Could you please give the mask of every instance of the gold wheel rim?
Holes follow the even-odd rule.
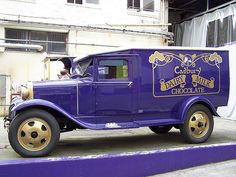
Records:
[[[43,149],[48,145],[51,140],[52,132],[50,127],[48,123],[45,121],[39,118],[30,118],[21,123],[18,129],[17,134],[18,142],[19,142],[21,146],[30,151],[39,151]]]
[[[192,137],[197,138],[201,138],[205,136],[209,130],[209,119],[208,115],[204,112],[200,111],[195,112],[190,118],[189,121],[189,130],[191,134]]]

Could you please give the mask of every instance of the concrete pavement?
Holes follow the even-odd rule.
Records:
[[[147,128],[141,128],[137,129],[117,130],[102,131],[84,130],[79,130],[65,133],[61,134],[61,138],[58,146],[49,157],[77,156],[82,156],[104,154],[115,154],[123,152],[129,152],[159,150],[180,147],[189,147],[194,145],[190,144],[186,144],[183,140],[178,130],[174,129],[169,133],[165,135],[157,135],[153,133]],[[210,139],[205,143],[200,145],[214,145],[226,143],[236,143],[236,121],[215,118],[215,127],[212,135]],[[3,127],[3,121],[4,120],[0,119],[0,160],[5,160],[22,159],[19,155],[14,152],[10,146],[7,138],[7,134]],[[187,174],[196,176],[195,173],[198,172],[204,174],[204,176],[207,176],[206,172],[204,173],[205,166],[201,166],[196,168],[187,169],[187,172],[178,171],[171,173],[161,175],[179,176]],[[226,165],[225,169],[226,168],[230,168],[232,171],[229,170],[229,177],[231,173],[235,174],[236,161],[232,161],[228,167],[229,162],[225,162],[216,169],[218,171],[222,166]],[[211,165],[205,167],[209,169],[209,171],[216,168],[215,164]],[[227,174],[226,170],[220,170],[226,172],[223,174]],[[199,170],[203,169],[202,172]]]
[[[161,174],[155,175],[151,177],[177,177],[175,176],[182,177],[190,177],[190,176],[194,177],[198,176],[211,177],[235,177],[236,175],[236,160],[232,160],[228,161],[216,163],[205,165],[195,167],[187,169]]]

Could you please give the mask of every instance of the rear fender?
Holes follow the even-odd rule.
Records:
[[[188,111],[191,107],[192,106],[195,104],[201,104],[206,106],[211,111],[213,115],[218,116],[219,116],[214,106],[209,100],[204,97],[200,96],[196,96],[198,97],[192,97],[188,99],[184,102],[181,105],[178,110],[178,118],[182,121],[180,122],[184,123],[186,116],[186,115]]]

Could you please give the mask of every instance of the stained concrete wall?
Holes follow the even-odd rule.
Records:
[[[6,52],[0,53],[1,68],[0,66],[0,74],[4,74],[11,75],[12,82],[13,81],[26,82],[28,81],[39,80],[43,79],[43,70],[42,53],[38,53],[24,52],[4,51]]]
[[[43,79],[43,70],[42,53],[32,53],[20,52],[6,51],[4,52],[0,52],[0,75],[7,75],[10,77],[9,78],[5,84],[6,85],[0,85],[0,89],[6,88],[6,94],[5,96],[0,98],[0,116],[8,114],[7,113],[8,107],[10,103],[11,91],[11,87],[12,83],[19,84],[24,84],[28,81],[39,80]]]
[[[5,0],[0,2],[0,13],[2,18],[12,20],[21,20],[38,22],[42,22],[50,24],[77,25],[89,25],[91,26],[99,24],[99,25],[112,24],[153,24],[168,23],[168,0],[154,0],[154,12],[151,12],[140,10],[127,9],[127,0],[114,0],[110,1],[106,0],[100,0],[98,5],[87,3],[83,0],[83,5],[69,3],[65,0],[52,0],[48,1],[42,0]],[[163,27],[161,26],[159,27],[148,27],[144,29],[149,30],[155,31],[159,30],[161,31]],[[141,27],[137,27],[137,29],[143,30]],[[142,7],[142,0],[141,1],[141,9]]]
[[[127,0],[99,0],[99,4],[95,5],[86,3],[82,5],[67,3],[67,0],[53,0],[49,1],[41,0],[5,0],[0,2],[0,42],[4,42],[5,34],[5,28],[21,29],[42,31],[61,32],[68,33],[68,43],[77,43],[77,44],[67,44],[67,51],[69,56],[77,56],[114,49],[116,48],[107,46],[135,47],[136,46],[160,46],[167,45],[164,35],[152,35],[146,33],[150,32],[161,33],[166,33],[168,30],[166,23],[168,22],[168,0],[155,0],[155,12],[138,11],[133,9],[127,9]],[[29,80],[40,80],[44,77],[43,62],[43,53],[32,52],[8,51],[0,46],[0,74],[10,75],[11,79],[11,83],[24,83]],[[80,26],[90,26],[102,28],[99,30],[86,30],[78,27]],[[126,30],[141,31],[144,34],[132,33],[127,33]],[[59,68],[52,68],[52,75],[56,76]],[[124,32],[120,31],[116,31],[113,29],[124,29]],[[82,44],[93,44],[91,45],[78,45],[78,43]],[[110,30],[100,30],[105,28]],[[9,93],[6,97],[10,97]],[[132,24],[135,26],[128,26]],[[10,103],[5,102],[6,105]],[[145,26],[147,24],[150,26]]]

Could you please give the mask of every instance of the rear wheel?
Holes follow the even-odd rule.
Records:
[[[164,126],[151,126],[149,127],[151,131],[152,131],[157,134],[162,134],[167,133],[171,130],[172,126],[173,125],[166,125]]]
[[[49,113],[45,111],[37,109],[33,109],[22,113],[17,116],[11,123],[9,129],[9,141],[12,147],[16,152],[22,156],[27,157],[35,157],[44,156],[50,153],[54,149],[56,145],[59,140],[60,134],[60,129],[58,124],[54,117]]]
[[[189,109],[189,110],[186,117],[185,122],[184,124],[180,126],[180,130],[182,135],[187,142],[192,143],[201,143],[207,141],[210,136],[213,130],[214,125],[213,116],[209,109],[203,105],[197,104],[193,106]]]

